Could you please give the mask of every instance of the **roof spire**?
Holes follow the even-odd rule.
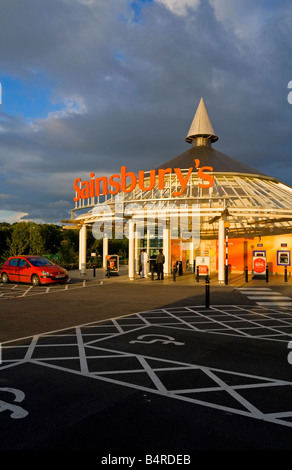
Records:
[[[200,145],[210,146],[212,142],[216,142],[219,138],[216,136],[209,117],[204,103],[203,98],[201,98],[196,112],[185,141],[192,144],[193,146]]]

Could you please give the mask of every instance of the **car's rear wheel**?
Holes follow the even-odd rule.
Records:
[[[7,283],[9,282],[9,278],[7,274],[8,273],[2,273],[1,279],[3,283]]]
[[[33,274],[31,278],[31,283],[35,286],[39,286],[40,284],[40,279],[37,274]]]

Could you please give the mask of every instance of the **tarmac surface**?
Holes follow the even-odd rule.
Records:
[[[231,276],[228,285],[219,285],[215,277],[211,279],[208,297],[204,277],[197,283],[194,273],[155,282],[152,278],[128,280],[125,267],[117,276],[106,277],[104,270],[88,270],[85,276],[72,271],[70,284],[48,287],[34,287],[18,284],[0,285],[0,302],[2,357],[0,368],[0,452],[13,452],[13,458],[31,456],[35,451],[50,458],[61,451],[74,462],[81,455],[83,463],[137,467],[144,465],[195,464],[199,452],[208,457],[215,452],[230,452],[281,451],[290,452],[292,447],[292,359],[289,354],[292,349],[292,280],[272,275],[267,283],[264,279],[246,279],[240,275]]]

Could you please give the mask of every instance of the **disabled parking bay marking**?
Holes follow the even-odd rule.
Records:
[[[14,419],[18,419],[26,417],[29,413],[24,409],[18,405],[4,401],[0,399],[0,413],[7,410],[11,412],[10,417]],[[11,388],[4,387],[0,388],[0,398],[1,396],[1,392],[7,392],[14,395],[14,397],[13,401],[17,403],[24,401],[25,395],[21,390],[12,388]]]
[[[105,387],[129,388],[192,404],[266,421],[292,428],[291,366],[287,360],[288,327],[291,331],[291,316],[286,309],[265,309],[258,307],[229,305],[225,306],[215,306],[207,310],[201,306],[179,307],[147,311],[40,335],[28,340],[26,345],[8,344],[3,346],[3,363],[0,369],[0,375],[7,377],[8,369],[19,368],[17,374],[11,374],[12,385],[17,386],[17,380],[28,381],[27,389],[34,388],[33,382],[39,376],[38,383],[49,383],[52,393],[59,388],[51,386],[53,378],[57,374],[61,393],[64,387],[62,377],[65,372],[69,390],[74,396],[74,382],[83,379],[94,383],[93,397]],[[86,406],[88,390],[87,386],[85,395],[80,395]],[[274,324],[267,327],[263,322],[273,320]],[[33,406],[35,402],[33,395],[28,397]],[[56,414],[62,405],[61,400],[59,408],[55,400]],[[33,367],[31,384],[29,371]],[[78,394],[82,390],[77,387]]]

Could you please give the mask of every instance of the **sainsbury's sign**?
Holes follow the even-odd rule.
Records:
[[[107,178],[106,176],[96,177],[94,173],[90,173],[90,179],[82,181],[81,178],[76,178],[74,182],[74,188],[76,195],[74,199],[75,203],[81,199],[86,199],[91,197],[110,194],[114,195],[121,191],[125,193],[130,193],[138,186],[143,191],[150,191],[155,188],[156,176],[158,176],[158,189],[162,191],[165,187],[165,175],[175,173],[181,186],[172,192],[174,197],[182,195],[186,188],[194,168],[190,167],[186,175],[182,173],[180,168],[170,168],[154,170],[150,170],[150,172],[138,171],[138,177],[131,171],[128,172],[126,166],[121,166],[120,174],[114,174]],[[194,161],[199,179],[205,181],[205,183],[199,182],[198,185],[201,188],[210,188],[214,183],[214,179],[212,175],[207,172],[213,172],[213,167],[207,166],[200,167],[200,159],[195,159]],[[148,180],[145,187],[145,173],[149,173],[146,178]]]

